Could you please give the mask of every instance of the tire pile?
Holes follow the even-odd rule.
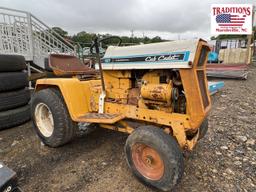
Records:
[[[24,123],[30,119],[30,106],[28,105],[30,98],[30,92],[28,88],[27,89],[28,83],[28,76],[26,72],[23,72],[26,68],[25,58],[23,56],[15,55],[0,55],[0,130],[12,127]]]

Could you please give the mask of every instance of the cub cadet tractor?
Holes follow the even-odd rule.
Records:
[[[184,165],[182,152],[192,150],[200,138],[204,136],[207,130],[207,115],[211,107],[210,97],[208,92],[205,65],[207,61],[207,55],[210,49],[206,42],[200,39],[196,40],[183,40],[131,46],[109,46],[103,58],[99,58],[99,46],[105,39],[99,40],[97,37],[91,47],[91,52],[96,51],[97,59],[96,70],[85,66],[76,57],[61,55],[50,55],[49,64],[57,78],[38,79],[32,101],[32,114],[35,130],[44,144],[51,147],[58,147],[71,141],[81,130],[80,123],[88,127],[97,124],[101,127],[130,134],[125,145],[125,152],[128,165],[136,177],[145,183],[164,191],[171,190],[180,180],[183,174]]]

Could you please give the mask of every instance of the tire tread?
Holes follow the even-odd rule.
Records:
[[[0,73],[0,92],[4,92],[14,90],[25,88],[27,85],[28,87],[28,78],[27,73],[21,72],[6,72],[4,73]]]
[[[30,99],[30,90],[26,89],[22,89],[20,90],[8,92],[4,92],[0,93],[0,99],[1,103],[0,107],[0,111],[2,111],[16,108],[17,107],[22,106],[28,103]]]
[[[0,72],[10,72],[21,71],[25,69],[26,69],[26,63],[25,58],[21,55],[13,55],[1,54],[0,57]]]
[[[28,105],[27,105],[14,109],[1,112],[0,113],[0,130],[16,126],[21,124],[24,123],[30,119],[30,106]]]

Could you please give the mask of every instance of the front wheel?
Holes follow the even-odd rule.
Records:
[[[51,147],[57,147],[65,144],[72,140],[76,134],[78,128],[76,123],[71,119],[65,103],[60,93],[57,89],[52,88],[48,88],[37,92],[35,94],[32,98],[31,106],[31,110],[33,122],[34,127],[37,134],[44,144]]]
[[[171,136],[167,134],[159,128],[152,126],[143,126],[136,129],[128,138],[126,142],[125,149],[126,158],[128,165],[137,178],[147,185],[150,185],[164,191],[168,191],[174,188],[174,187],[180,180],[183,174],[184,169],[184,165],[182,153],[178,144],[175,139]]]

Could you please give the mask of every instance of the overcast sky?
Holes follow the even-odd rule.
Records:
[[[131,30],[133,30],[135,36],[143,36],[143,32],[147,36],[152,37],[157,35],[167,39],[176,39],[195,38],[197,37],[210,38],[210,6],[214,3],[248,3],[256,5],[256,0],[171,0],[0,0],[0,6],[28,11],[50,26],[58,26],[72,34],[82,31],[101,33],[109,33],[119,35],[131,35]]]

